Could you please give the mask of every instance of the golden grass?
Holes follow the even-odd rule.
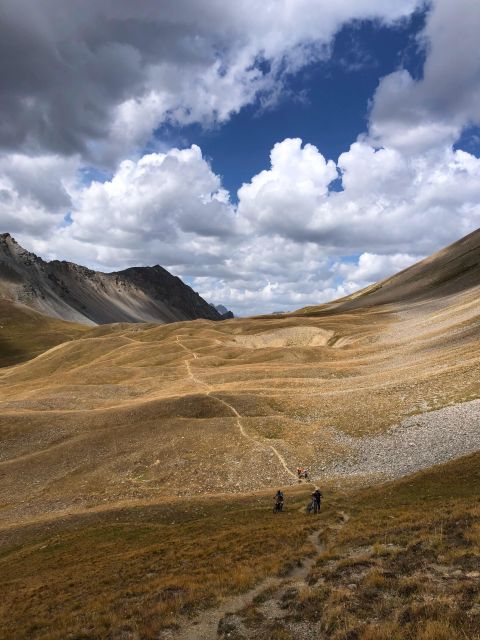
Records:
[[[7,481],[0,486],[0,504],[5,506],[4,517],[14,521],[43,512],[179,494],[185,484],[195,493],[252,491],[292,480],[271,449],[282,455],[291,471],[301,464],[322,479],[336,462],[349,456],[349,446],[337,443],[332,429],[358,436],[380,432],[407,416],[480,396],[480,354],[478,350],[478,297],[472,289],[442,303],[420,302],[404,307],[365,308],[352,311],[271,318],[239,320],[217,323],[202,320],[164,325],[113,325],[95,328],[35,360],[0,372],[1,407],[0,436],[5,444],[1,464]],[[288,336],[289,346],[257,348],[241,346],[238,337],[271,335]],[[334,335],[331,345],[304,345],[313,330]]]
[[[314,521],[303,513],[305,496],[295,492],[287,513],[274,517],[265,494],[235,495],[297,481],[290,473],[298,464],[308,466],[322,485],[334,463],[350,456],[349,446],[334,437],[339,431],[356,436],[379,433],[408,416],[480,397],[479,301],[475,261],[478,254],[462,245],[454,262],[448,252],[441,252],[438,272],[412,270],[337,303],[304,309],[294,314],[214,323],[202,320],[164,325],[110,325],[91,329],[53,320],[1,300],[0,365],[23,363],[0,371],[1,412],[0,417],[0,509],[6,527],[0,532],[5,544],[0,556],[2,637],[44,640],[71,638],[155,638],[160,630],[229,594],[244,591],[268,574],[283,574],[306,551],[305,538]],[[479,638],[479,456],[472,457],[384,486],[327,497],[327,510],[315,521],[323,524],[327,547],[297,597],[286,599],[287,622],[320,625],[320,633],[333,640]],[[293,636],[287,625],[262,619],[254,605],[248,611],[254,639],[288,640]],[[351,516],[345,523],[340,510]]]
[[[156,638],[161,629],[177,626],[203,608],[214,606],[220,598],[247,590],[268,575],[282,575],[310,550],[305,542],[307,533],[320,524],[326,547],[302,588],[281,600],[287,615],[283,621],[270,620],[258,611],[275,592],[271,589],[261,593],[243,613],[252,640],[297,638],[296,624],[311,626],[329,640],[427,640],[448,639],[478,640],[480,636],[480,506],[478,500],[480,453],[393,483],[343,494],[326,487],[326,509],[315,519],[306,516],[303,509],[309,493],[300,486],[287,492],[287,511],[278,517],[271,514],[271,494],[164,501],[158,504],[98,511],[3,531],[4,550],[0,556],[1,592],[0,637],[39,640],[69,638]]]
[[[285,513],[274,515],[271,510],[272,497],[268,494],[247,497],[215,498],[189,498],[168,503],[73,517],[65,520],[14,531],[0,557],[0,639],[63,640],[68,637],[105,639],[115,637],[154,639],[162,628],[177,626],[180,616],[190,616],[224,596],[243,592],[266,576],[280,574],[311,550],[305,540],[313,525],[300,508],[306,500],[306,493],[297,491],[287,497]]]
[[[327,516],[321,516],[327,531],[327,549],[311,572],[309,591],[290,601],[287,620],[294,631],[296,623],[308,621],[319,624],[324,637],[333,640],[478,640],[480,636],[480,508],[478,496],[480,481],[480,453],[383,486],[355,492],[349,496],[336,500],[336,507],[348,511],[350,518],[341,528]],[[264,629],[251,638],[263,638]]]
[[[45,316],[24,306],[0,298],[0,367],[11,366],[28,360],[61,343],[78,338],[87,333],[90,329],[86,326]]]

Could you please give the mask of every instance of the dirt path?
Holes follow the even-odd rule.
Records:
[[[229,403],[222,398],[212,393],[213,387],[207,383],[197,378],[192,371],[189,359],[185,358],[184,362],[187,372],[188,377],[196,384],[205,388],[207,395],[221,403],[231,410],[236,418],[236,424],[242,436],[246,439],[258,446],[262,446],[271,450],[277,458],[284,469],[291,478],[297,481],[297,474],[290,469],[281,453],[272,445],[268,445],[256,439],[245,431],[242,421],[242,417],[236,409]],[[198,358],[197,354],[182,343],[178,334],[175,339],[178,345],[195,359]]]
[[[199,358],[198,357],[198,355],[192,350],[188,348],[180,342],[180,336],[177,335],[176,337],[176,341],[179,346],[189,354],[194,356],[192,357],[195,359]]]
[[[294,585],[304,583],[313,565],[323,550],[323,546],[318,539],[320,531],[316,530],[308,536],[308,541],[314,548],[314,552],[303,558],[300,564],[291,569],[285,577],[281,578],[269,577],[265,579],[252,589],[240,595],[225,599],[218,607],[204,612],[189,625],[180,630],[166,631],[159,636],[163,639],[188,640],[214,640],[220,637],[228,637],[229,630],[233,626],[235,618],[235,628],[237,624],[237,612],[252,604],[259,595],[266,591],[278,594]]]
[[[313,548],[313,552],[302,558],[299,564],[291,569],[283,578],[268,577],[247,592],[223,600],[219,606],[205,611],[192,622],[180,629],[163,631],[158,638],[166,640],[214,640],[220,637],[228,638],[233,630],[242,630],[243,624],[239,612],[254,603],[256,598],[266,593],[264,605],[268,607],[270,618],[282,617],[282,610],[277,606],[277,601],[283,597],[288,590],[300,588],[304,585],[311,568],[323,550],[323,546],[319,540],[320,530],[316,530],[309,535],[307,540]],[[273,445],[269,445],[257,440],[245,431],[242,421],[242,417],[235,407],[221,397],[214,395],[212,386],[198,379],[192,372],[189,359],[185,358],[184,362],[189,378],[196,384],[206,388],[205,394],[221,403],[229,409],[235,417],[240,434],[246,439],[258,446],[269,448],[275,455],[284,469],[293,479],[297,480],[297,475],[290,470],[284,458]],[[196,354],[181,343],[179,335],[175,339],[180,347],[196,359]],[[341,514],[343,523],[348,519],[345,515]]]
[[[315,550],[306,556],[282,578],[268,577],[253,588],[243,594],[228,598],[215,608],[205,611],[190,623],[181,629],[163,631],[159,637],[163,640],[216,640],[220,638],[237,637],[248,637],[248,632],[243,623],[242,610],[255,604],[262,612],[269,623],[276,619],[280,619],[286,614],[279,604],[291,594],[306,586],[306,582],[311,569],[324,549],[324,545],[319,541],[320,529],[312,532],[307,539]],[[340,523],[332,528],[339,530],[349,520],[349,516],[343,512],[338,512]]]

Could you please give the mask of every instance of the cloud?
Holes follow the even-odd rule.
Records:
[[[217,259],[220,245],[237,233],[235,215],[227,193],[221,186],[220,178],[211,171],[198,146],[185,149],[172,149],[165,154],[156,153],[145,155],[137,161],[127,160],[122,162],[110,180],[103,182],[93,181],[89,186],[75,185],[68,193],[71,204],[71,224],[57,229],[55,234],[49,234],[31,240],[38,250],[52,254],[69,254],[96,264],[102,264],[108,268],[148,262],[159,262],[166,265],[189,264],[210,264]]]
[[[247,222],[252,233],[276,235],[302,242],[311,242],[327,254],[372,252],[381,254],[405,252],[424,255],[449,242],[463,232],[469,231],[480,223],[480,185],[479,180],[480,160],[471,154],[445,147],[431,153],[408,156],[393,148],[376,149],[365,140],[352,143],[350,150],[339,157],[337,165],[331,161],[326,161],[314,145],[301,146],[301,140],[295,139],[276,144],[271,155],[271,168],[261,172],[239,190],[238,212]],[[328,186],[337,174],[337,167],[340,173],[343,191],[328,191]]]
[[[38,236],[47,235],[59,226],[72,206],[71,193],[75,187],[79,165],[77,157],[67,159],[57,156],[47,155],[33,158],[22,154],[12,154],[0,158],[0,224],[4,230],[26,236]]]
[[[285,78],[313,60],[327,56],[333,36],[345,24],[355,19],[373,18],[391,22],[409,15],[420,4],[420,0],[393,3],[389,0],[346,0],[336,3],[314,0],[240,0],[236,2],[183,0],[172,2],[116,0],[71,0],[67,3],[62,0],[3,0],[0,25],[0,81],[3,90],[0,111],[0,145],[5,151],[13,150],[31,154],[80,154],[84,160],[113,165],[146,144],[155,129],[163,123],[184,124],[195,122],[208,125],[226,121],[232,115],[261,96],[267,101],[280,92]]]
[[[453,144],[458,138],[463,128],[473,124],[480,124],[480,57],[478,53],[478,35],[480,31],[480,4],[474,0],[433,0],[424,31],[419,35],[419,45],[425,48],[427,55],[421,78],[415,80],[406,69],[400,69],[382,79],[374,97],[370,118],[370,133],[376,144],[400,149],[405,153],[417,153],[440,146]]]
[[[459,16],[445,0],[433,1],[422,37],[427,54],[423,76],[415,79],[403,68],[382,79],[372,102],[369,128],[335,161],[324,157],[319,149],[297,138],[281,140],[271,149],[270,162],[239,189],[236,206],[198,147],[158,150],[149,154],[132,153],[160,122],[212,124],[225,121],[242,106],[260,97],[267,102],[283,89],[283,79],[313,58],[327,55],[332,36],[341,24],[356,17],[377,16],[390,21],[409,13],[418,3],[395,3],[385,0],[329,3],[304,0],[277,2],[254,3],[249,0],[232,3],[209,0],[199,9],[198,2],[167,3],[160,15],[157,3],[146,0],[133,4],[125,0],[60,4],[55,0],[45,0],[46,12],[25,0],[5,1],[4,22],[12,27],[0,42],[6,51],[17,51],[16,70],[2,67],[6,97],[0,115],[0,138],[5,148],[18,145],[23,153],[5,153],[0,160],[0,223],[24,244],[44,256],[66,258],[109,270],[137,264],[161,264],[192,283],[206,299],[229,306],[238,314],[292,309],[341,296],[393,273],[480,226],[480,159],[453,146],[464,127],[479,121],[480,63],[474,44],[479,11],[475,3],[462,0]],[[112,165],[110,179],[85,184],[79,172],[86,157]],[[341,181],[341,191],[330,189],[335,180]],[[46,19],[55,10],[56,22]],[[466,37],[456,35],[460,26]]]
[[[249,300],[257,298],[257,309],[288,309],[345,295],[405,268],[420,258],[433,252],[480,226],[480,159],[463,151],[446,147],[413,156],[406,156],[396,149],[375,149],[365,140],[354,143],[338,160],[337,167],[341,174],[343,190],[339,192],[325,190],[332,175],[321,153],[311,145],[302,148],[297,140],[288,140],[276,145],[269,170],[263,171],[240,190],[238,213],[246,216],[250,234],[257,240],[249,245],[249,260],[241,252],[237,261],[258,277],[251,282],[233,284],[224,280],[217,284],[225,303],[250,310]]]
[[[262,233],[275,233],[300,239],[308,236],[312,227],[315,223],[314,216],[317,205],[327,198],[329,184],[339,176],[334,162],[326,160],[314,145],[307,144],[302,148],[302,140],[298,139],[285,139],[273,147],[270,155],[271,169],[263,171],[252,178],[251,182],[243,185],[238,191],[239,213],[252,227]]]
[[[345,262],[334,265],[334,269],[345,278],[345,281],[352,284],[357,289],[369,283],[380,280],[390,275],[398,272],[410,266],[419,260],[419,256],[404,254],[383,255],[368,253],[363,253],[359,257],[357,262],[351,263]]]
[[[43,255],[60,256],[109,269],[133,265],[159,263],[192,282],[207,298],[232,306],[237,313],[295,308],[343,295],[409,266],[412,262],[480,226],[480,159],[463,151],[450,148],[408,157],[395,149],[375,149],[364,140],[355,143],[335,162],[326,160],[314,145],[303,145],[300,139],[287,139],[275,145],[270,155],[270,167],[256,175],[238,191],[238,206],[233,206],[219,176],[214,173],[197,146],[147,155],[136,161],[123,161],[110,180],[83,186],[75,184],[68,189],[72,223],[40,237],[37,229],[24,240]],[[329,183],[340,173],[343,191],[328,191]]]

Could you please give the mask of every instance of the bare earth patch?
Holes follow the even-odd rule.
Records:
[[[243,347],[255,349],[271,348],[319,346],[326,346],[333,336],[333,332],[316,327],[310,326],[304,327],[290,327],[249,335],[240,335],[235,337],[235,342]]]

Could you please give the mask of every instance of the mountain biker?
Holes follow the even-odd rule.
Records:
[[[284,499],[284,495],[282,491],[278,490],[274,497],[275,503],[275,510],[278,511],[282,511],[283,507]]]
[[[306,468],[302,467],[297,467],[297,473],[299,481],[303,478],[307,480],[308,480],[308,471]]]
[[[311,494],[315,509],[314,509],[316,513],[320,513],[322,494],[318,488],[319,487],[316,487],[314,492]]]

